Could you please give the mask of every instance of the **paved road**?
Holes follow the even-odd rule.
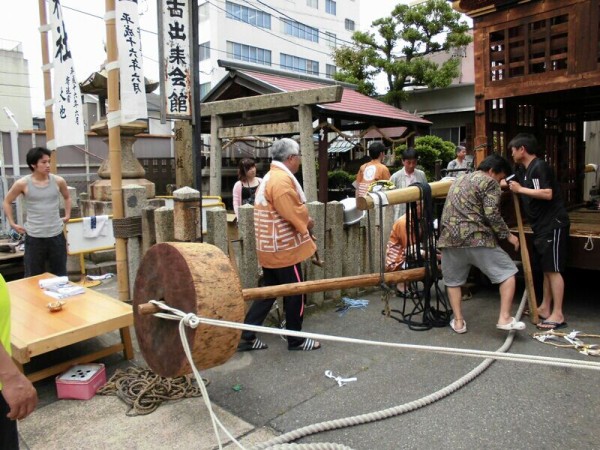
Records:
[[[210,380],[209,395],[221,414],[231,413],[235,419],[230,421],[238,436],[250,435],[258,430],[262,433],[254,442],[268,439],[269,434],[283,434],[309,425],[383,410],[392,415],[399,406],[429,396],[465,376],[483,361],[477,358],[326,341],[320,351],[291,353],[279,336],[264,335],[270,349],[236,354],[225,365],[202,372]],[[563,448],[578,449],[598,448],[597,419],[600,415],[598,396],[600,378],[597,371],[536,365],[518,362],[497,361],[472,381],[449,396],[414,411],[365,424],[337,429],[303,437],[296,443],[335,442],[356,449],[428,449],[442,446],[456,448]],[[378,292],[365,296],[370,302],[365,310],[351,310],[341,317],[332,304],[320,309],[312,308],[305,320],[305,331],[331,335],[390,342],[488,350],[496,350],[502,346],[508,334],[495,329],[499,300],[496,290],[481,288],[464,306],[469,332],[463,335],[454,334],[448,327],[418,332],[381,314],[382,304]],[[567,282],[566,311],[570,329],[599,334],[598,272],[570,272]],[[181,441],[198,448],[215,448],[207,418],[185,408],[162,419],[170,426],[185,418]],[[600,359],[581,355],[571,349],[560,349],[537,342],[528,336],[537,329],[528,323],[527,330],[516,335],[509,352],[590,361]],[[130,448],[164,448],[167,427],[145,427],[147,435],[137,441],[112,441],[112,448],[121,448],[119,442]],[[42,406],[38,416],[42,422],[58,411],[76,407],[54,399],[49,381],[37,384],[42,396]],[[30,448],[49,448],[37,445],[41,440],[35,418],[21,432]],[[358,380],[341,387],[323,374],[326,370]],[[107,432],[132,436],[136,431],[107,423]],[[126,364],[116,358],[108,358],[109,372]],[[196,431],[201,425],[207,432],[199,438],[190,427]],[[127,428],[127,418],[120,418],[116,423]],[[61,448],[79,448],[71,440]],[[400,299],[393,299],[392,308],[400,307]],[[99,442],[85,437],[86,444]],[[174,444],[171,448],[191,448]],[[97,396],[91,401],[105,402]],[[193,411],[202,407],[195,403]]]

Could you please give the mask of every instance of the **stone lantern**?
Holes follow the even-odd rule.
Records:
[[[122,186],[137,185],[145,187],[148,200],[155,197],[155,184],[144,178],[145,170],[136,158],[133,151],[133,145],[137,139],[136,135],[147,131],[147,122],[143,120],[137,120],[120,126]],[[97,173],[101,179],[91,184],[89,193],[90,197],[89,201],[82,201],[82,215],[89,216],[112,213],[112,201],[109,158],[102,163]],[[107,81],[107,71],[103,69],[93,73],[81,84],[81,93],[97,95],[100,107],[100,119],[91,126],[90,130],[101,136],[108,136],[108,126],[106,115]],[[144,78],[145,93],[150,93],[157,88],[159,83],[150,81]],[[104,141],[108,143],[108,137]]]

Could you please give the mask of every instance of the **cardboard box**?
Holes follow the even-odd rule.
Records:
[[[106,383],[106,374],[104,364],[88,364],[86,365],[78,365],[74,366],[66,372],[56,378],[57,395],[59,399],[77,399],[86,400],[91,398],[95,395],[97,390]]]

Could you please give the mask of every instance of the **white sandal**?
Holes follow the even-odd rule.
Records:
[[[453,318],[450,322],[450,326],[454,332],[456,332],[458,334],[463,334],[467,332],[467,328],[466,321],[463,319],[459,319]],[[462,320],[463,322],[463,327],[459,329],[457,328],[456,327],[456,320]]]

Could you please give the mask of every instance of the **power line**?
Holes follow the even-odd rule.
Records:
[[[296,23],[301,24],[307,26],[311,26],[299,21],[287,14],[275,8],[260,0],[255,0],[259,3],[271,9],[281,15],[295,22]],[[338,39],[336,34],[336,42],[339,41],[350,45],[354,45],[354,43],[343,39]],[[317,32],[331,39],[331,36],[326,32],[322,31],[316,27]],[[249,4],[252,4],[247,0],[242,0]]]

